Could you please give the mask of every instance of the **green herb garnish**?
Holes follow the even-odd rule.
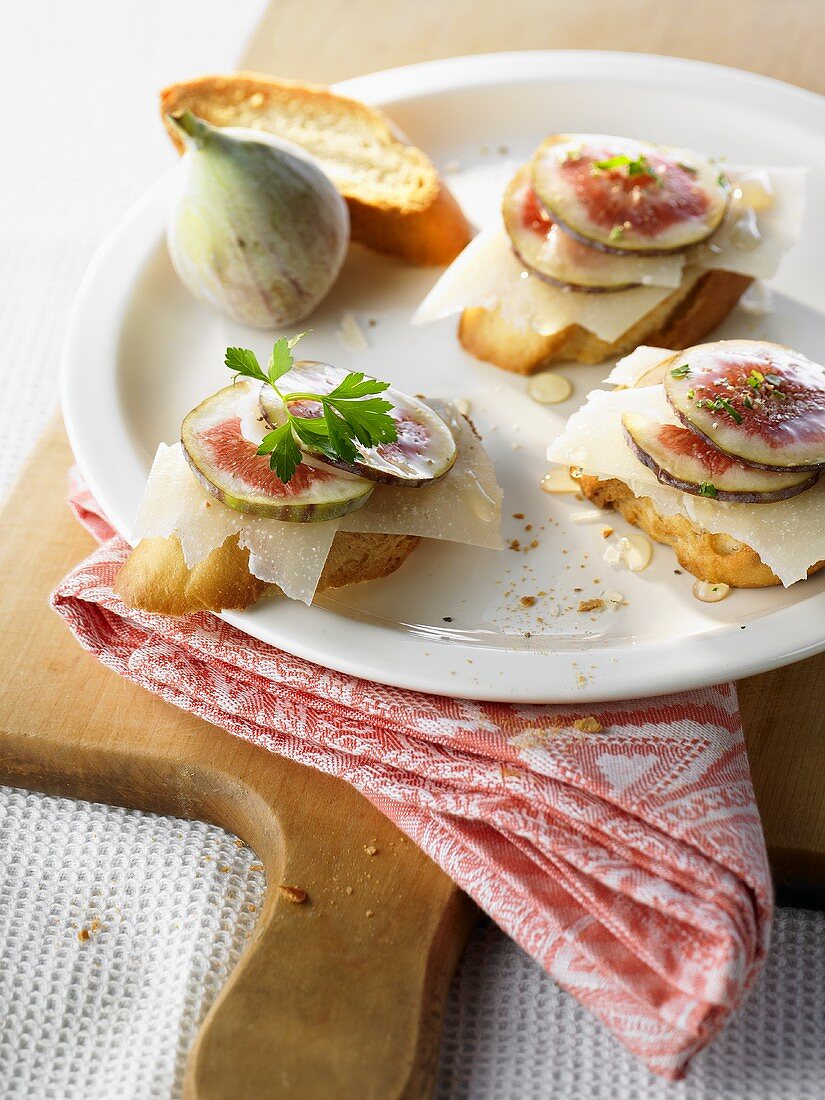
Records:
[[[718,411],[724,411],[738,424],[742,423],[743,419],[742,415],[738,412],[728,399],[719,397],[714,401],[714,408]]]
[[[251,350],[231,347],[226,349],[225,365],[237,375],[251,378],[270,386],[281,400],[286,419],[284,423],[266,435],[257,451],[258,455],[269,455],[269,466],[285,485],[291,480],[302,460],[302,453],[297,440],[310,444],[328,457],[350,463],[357,458],[356,441],[366,448],[397,440],[396,424],[389,413],[393,406],[391,402],[376,396],[390,387],[388,383],[365,377],[362,372],[350,372],[330,393],[291,392],[283,393],[276,384],[293,366],[292,350],[306,332],[289,339],[282,337],[275,342],[265,372]],[[321,405],[322,415],[314,418],[295,415],[290,410],[290,402],[311,401]]]
[[[718,495],[718,490],[711,482],[702,482],[699,486],[699,495],[711,498],[716,498]]]
[[[695,395],[695,391],[694,389],[690,389],[687,393],[687,395],[688,399],[692,400],[693,399]]]
[[[611,241],[615,241],[621,239],[624,235],[625,230],[623,224],[615,224],[612,228],[609,234],[608,239]]]
[[[698,174],[698,169],[693,166],[683,162],[677,162],[678,167],[685,172],[695,176]]]
[[[592,168],[594,172],[607,171],[622,167],[626,168],[628,177],[645,176],[661,184],[659,175],[647,159],[644,154],[639,154],[635,159],[625,154],[621,154],[593,163]]]
[[[690,365],[686,363],[671,370],[671,377],[678,379],[684,379],[690,372]]]

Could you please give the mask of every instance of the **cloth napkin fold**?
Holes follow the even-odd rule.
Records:
[[[596,1014],[651,1070],[671,1080],[682,1077],[692,1056],[707,1043],[741,1001],[764,962],[770,933],[772,894],[763,836],[752,788],[733,684],[638,701],[581,706],[525,706],[450,699],[382,686],[341,674],[281,652],[204,613],[179,620],[128,610],[113,593],[112,582],[128,551],[75,474],[69,499],[76,515],[103,545],[60,583],[51,600],[83,646],[110,668],[180,707],[256,744],[346,780],[371,799],[566,989]]]

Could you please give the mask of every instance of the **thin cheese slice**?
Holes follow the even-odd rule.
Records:
[[[769,279],[775,274],[783,255],[800,238],[808,170],[803,168],[771,168],[757,169],[746,166],[730,166],[726,171],[732,185],[732,197],[722,225],[709,241],[689,251],[688,262],[706,269],[722,269],[761,279]]]
[[[429,405],[448,423],[457,444],[456,463],[445,477],[431,485],[416,489],[379,485],[363,508],[349,514],[340,521],[342,530],[416,535],[494,549],[503,548],[500,521],[503,492],[497,482],[494,467],[468,422],[452,405],[430,400]]]
[[[320,523],[291,523],[247,515],[226,507],[203,488],[193,474],[178,443],[171,447],[160,444],[149,478],[134,532],[134,539],[175,536],[180,540],[187,567],[193,568],[231,535],[238,534],[240,544],[250,549],[250,571],[265,582],[276,585],[291,599],[311,602],[338,526],[337,520]]]
[[[620,417],[626,411],[638,412],[666,423],[677,423],[660,385],[642,388],[591,392],[582,408],[570,418],[562,435],[552,442],[548,450],[548,460],[566,465],[576,465],[586,473],[604,479],[617,478],[627,484],[636,497],[649,497],[663,515],[683,514],[706,531],[725,534],[752,548],[786,586],[805,578],[810,567],[825,557],[825,481],[791,499],[770,504],[733,504],[690,495],[660,484],[653,473],[636,458],[624,438]]]
[[[520,330],[531,329],[543,335],[552,335],[576,323],[607,342],[614,342],[673,292],[671,287],[647,286],[609,293],[585,293],[552,286],[527,270],[514,254],[500,218],[480,232],[441,277],[413,315],[413,325],[429,323],[472,307],[500,310],[504,320]],[[803,213],[806,170],[797,168],[757,168],[749,166],[726,166],[725,172],[732,184],[732,201],[723,224],[708,243],[686,251],[684,280],[697,278],[705,269],[725,269],[758,278],[769,278],[775,273],[783,253],[798,239]]]
[[[293,523],[262,518],[234,511],[210,495],[193,475],[179,443],[172,446],[160,444],[152,467],[134,531],[134,539],[175,536],[180,540],[187,566],[193,568],[232,535],[238,535],[240,545],[250,549],[249,570],[260,579],[281,589],[288,598],[311,603],[337,530],[418,535],[496,549],[503,547],[500,525],[503,494],[496,480],[494,467],[467,421],[450,405],[432,402],[433,409],[446,420],[457,442],[456,465],[441,481],[422,489],[379,485],[363,508],[341,519],[317,523]],[[260,432],[250,404],[248,422],[252,436]]]
[[[581,325],[605,341],[612,342],[673,292],[672,288],[641,287],[623,291],[598,294],[577,292],[554,286],[529,273],[514,255],[506,232],[499,222],[483,230],[467,247],[442,276],[413,315],[413,325],[425,324],[475,306],[490,309],[498,308],[506,321],[518,329],[532,329],[544,335],[551,335],[573,324]]]
[[[633,387],[640,378],[646,373],[664,360],[676,353],[668,349],[645,345],[641,345],[630,354],[617,361],[614,367],[604,381],[614,386]]]

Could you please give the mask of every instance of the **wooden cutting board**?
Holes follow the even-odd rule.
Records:
[[[457,961],[478,913],[472,903],[440,870],[363,797],[345,783],[273,755],[182,712],[116,676],[79,648],[60,618],[48,606],[49,593],[63,575],[91,551],[94,542],[71,516],[66,505],[66,474],[72,458],[60,421],[55,419],[0,516],[0,670],[0,783],[215,823],[244,838],[264,863],[269,890],[249,946],[203,1023],[190,1055],[184,1094],[191,1100],[238,1100],[293,1096],[306,1100],[386,1100],[429,1096],[434,1082],[444,1002]],[[292,902],[278,884],[307,891],[305,902]]]

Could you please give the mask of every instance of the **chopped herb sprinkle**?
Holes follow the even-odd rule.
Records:
[[[671,370],[671,376],[677,379],[685,378],[690,372],[690,365],[686,363]]]
[[[702,482],[699,486],[699,495],[711,498],[717,498],[718,494],[718,491],[712,483],[708,482]]]

